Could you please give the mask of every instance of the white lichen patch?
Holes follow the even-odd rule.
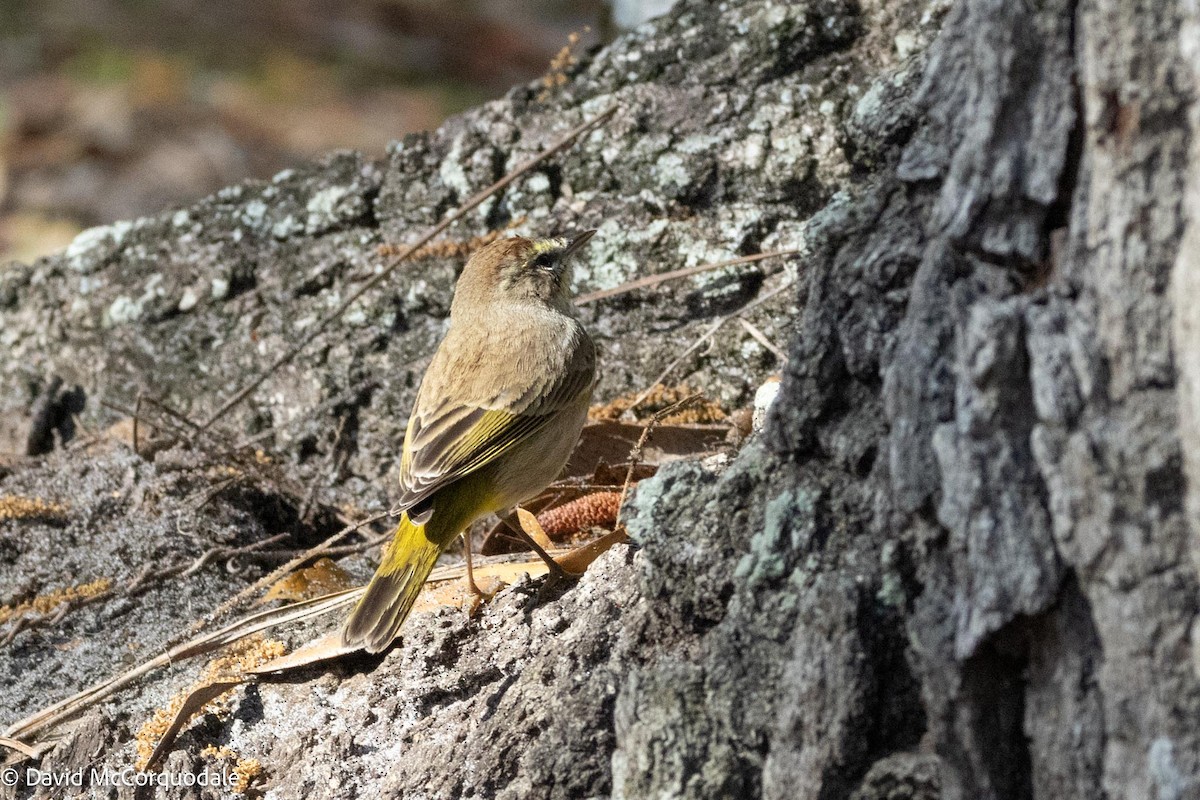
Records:
[[[289,214],[272,225],[270,231],[272,237],[282,240],[300,232],[304,231],[305,226],[293,215]]]
[[[117,296],[106,310],[101,321],[101,326],[107,328],[139,320],[143,315],[145,306],[157,298],[164,296],[163,277],[162,273],[155,273],[147,280],[142,295],[136,299],[125,295]]]
[[[464,137],[460,135],[453,142],[449,152],[439,165],[439,176],[444,184],[453,191],[462,196],[469,194],[471,186],[463,166],[464,156]]]
[[[718,137],[706,134],[692,134],[681,140],[675,148],[676,151],[687,154],[698,154],[712,151],[721,142]]]
[[[352,188],[344,186],[331,186],[316,192],[310,199],[306,205],[308,215],[305,226],[306,232],[313,233],[324,229],[344,220],[351,204],[343,202],[352,195]]]
[[[102,323],[104,327],[110,327],[134,321],[140,318],[142,313],[142,305],[126,295],[121,295],[114,300],[106,311]]]
[[[896,34],[894,38],[894,45],[897,56],[902,60],[907,58],[920,49],[921,45],[920,39],[916,32],[909,30],[903,30]]]
[[[360,304],[355,304],[345,312],[344,317],[345,322],[351,326],[360,327],[366,324],[368,320],[368,315],[366,309]]]
[[[767,138],[759,132],[743,138],[732,141],[722,154],[721,159],[727,166],[741,168],[754,171],[760,170],[765,161],[767,142]]]
[[[795,175],[800,164],[814,156],[810,137],[806,134],[804,127],[794,123],[774,127],[769,138],[770,145],[766,168],[772,174],[791,176]]]
[[[748,361],[761,355],[765,350],[759,342],[752,337],[747,335],[741,342],[739,349],[739,355],[743,361]]]
[[[655,163],[653,171],[657,185],[665,192],[669,194],[675,194],[691,186],[694,181],[695,177],[689,168],[689,163],[682,154],[674,152],[668,152],[659,156]]]
[[[640,274],[650,274],[650,270],[640,262],[639,255],[649,249],[647,245],[659,239],[670,225],[666,219],[653,219],[640,228],[630,228],[615,220],[607,220],[600,225],[594,238],[575,260],[572,285],[575,291],[592,291],[613,288]]]
[[[81,277],[79,284],[78,294],[82,296],[90,294],[94,291],[104,286],[105,282],[101,276],[88,276],[86,275]]]
[[[408,287],[402,299],[402,307],[406,313],[411,313],[416,311],[423,307],[426,301],[426,297],[430,290],[428,282],[423,279],[416,279]]]
[[[116,253],[134,224],[125,220],[111,225],[90,228],[79,233],[66,248],[64,255],[68,267],[82,273],[89,273],[100,267],[104,261]]]
[[[810,248],[808,236],[809,220],[787,220],[779,223],[771,233],[762,241],[761,246],[762,251],[782,250],[799,251],[800,255],[798,259],[794,257],[782,259],[785,272],[793,279],[797,278],[798,266],[809,252]]]
[[[189,311],[197,305],[198,301],[198,296],[194,289],[188,287],[183,293],[177,307],[180,312],[185,312]]]
[[[550,181],[547,175],[541,172],[537,172],[530,176],[525,182],[525,190],[532,193],[545,193],[549,191],[551,186]]]
[[[243,207],[240,216],[241,223],[252,230],[261,230],[268,210],[267,204],[261,200],[257,199],[249,202]]]
[[[692,267],[732,259],[738,256],[734,245],[727,243],[728,239],[722,235],[722,243],[712,243],[698,237],[684,237],[678,247],[678,264],[671,268]],[[711,273],[703,273],[696,278],[701,286],[714,281],[714,276],[724,276],[728,274],[724,269]]]

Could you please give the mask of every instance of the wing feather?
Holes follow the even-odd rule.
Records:
[[[507,387],[485,402],[463,403],[451,398],[429,398],[423,383],[407,429],[400,471],[401,497],[399,503],[402,508],[412,508],[443,486],[483,467],[520,442],[535,434],[564,411],[576,406],[582,396],[590,394],[595,374],[594,348],[586,334],[578,339],[576,356],[567,360],[568,366],[547,391],[532,381]]]

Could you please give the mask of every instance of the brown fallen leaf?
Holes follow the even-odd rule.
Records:
[[[301,569],[284,577],[271,586],[262,598],[257,602],[261,604],[277,600],[297,601],[310,599],[352,588],[354,584],[354,580],[347,571],[325,556],[309,567]]]
[[[608,533],[594,541],[576,548],[564,555],[555,558],[561,567],[569,573],[580,575],[601,555],[617,544],[627,542],[628,537],[623,527]]]
[[[643,424],[631,424],[613,421],[587,423],[583,429],[580,441],[570,459],[563,475],[576,478],[592,475],[601,464],[627,463],[645,428]],[[643,448],[640,463],[655,467],[673,461],[707,456],[724,449],[730,424],[676,425],[658,424]]]
[[[200,679],[185,694],[177,695],[163,707],[158,708],[142,726],[135,737],[139,757],[134,767],[141,771],[151,770],[167,751],[179,733],[194,717],[228,692],[246,681],[246,675],[259,666],[279,658],[286,652],[282,642],[264,639],[260,633],[232,642],[224,653],[215,658],[206,666]]]
[[[243,683],[244,679],[227,679],[205,684],[195,688],[183,699],[176,712],[165,725],[158,739],[157,744],[145,759],[140,771],[148,771],[154,768],[170,748],[180,731],[210,702]]]
[[[465,578],[441,581],[426,585],[414,606],[414,611],[429,611],[442,606],[464,608],[472,615],[476,612],[484,600],[470,590],[466,583]],[[488,600],[495,596],[501,589],[518,579],[520,574],[502,576],[486,571],[475,569],[475,582]]]
[[[533,513],[522,507],[517,507],[516,511],[518,519],[522,529],[540,546],[544,549],[549,549],[553,547],[553,543],[543,529],[537,518]]]

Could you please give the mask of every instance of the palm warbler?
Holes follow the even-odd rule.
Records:
[[[477,518],[512,507],[539,493],[560,473],[576,443],[586,417],[595,378],[595,349],[578,319],[569,294],[569,259],[595,232],[589,231],[577,236],[545,239],[507,238],[487,245],[472,256],[457,281],[448,330],[423,377],[407,427],[400,466],[402,516],[390,546],[364,594],[343,627],[342,643],[376,653],[388,648],[408,614],[440,553]]]

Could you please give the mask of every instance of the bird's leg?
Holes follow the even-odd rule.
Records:
[[[518,512],[524,510],[517,507],[506,517],[501,517],[502,522],[519,538],[525,542],[546,564],[553,579],[567,581],[572,580],[576,577],[566,572],[526,530],[521,524]]]
[[[480,602],[486,602],[488,596],[480,588],[474,579],[472,550],[469,530],[463,532],[462,536],[463,542],[466,573],[466,579],[470,592],[478,598]]]

